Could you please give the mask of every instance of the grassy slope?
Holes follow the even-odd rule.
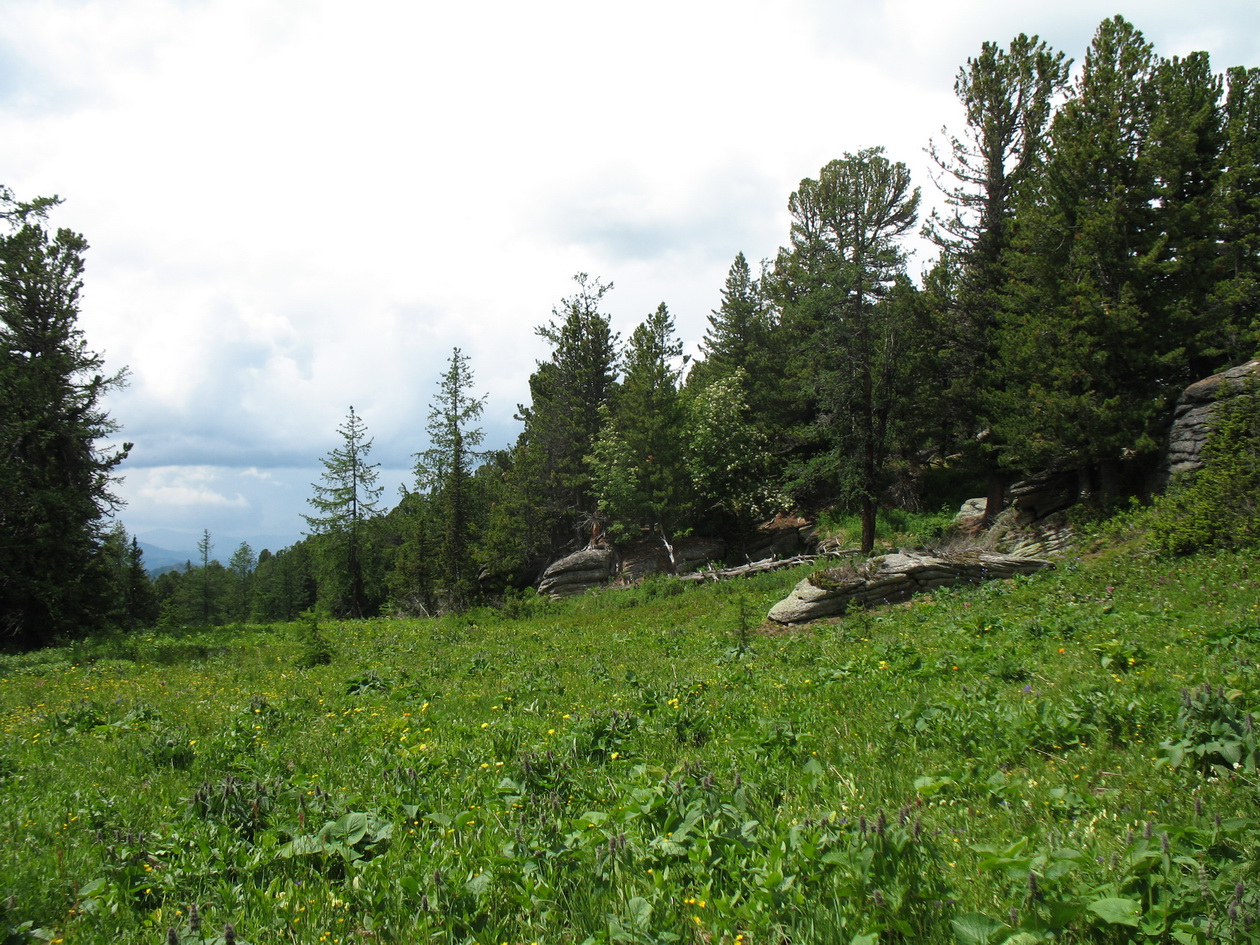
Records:
[[[1254,556],[1203,557],[1171,562],[1116,551],[1064,562],[1053,574],[953,591],[798,631],[751,634],[747,652],[738,647],[742,608],[755,622],[804,572],[672,593],[662,583],[504,618],[481,612],[459,619],[326,625],[336,653],[331,665],[299,670],[296,627],[139,636],[0,659],[0,818],[0,934],[25,929],[64,942],[106,942],[213,941],[228,921],[243,941],[716,942],[1033,942],[1053,931],[1066,941],[1250,941],[1255,904],[1257,778],[1248,765],[1223,777],[1159,763],[1161,743],[1190,729],[1192,748],[1239,731],[1232,748],[1250,761],[1249,728],[1235,710],[1260,703],[1260,564]],[[1197,690],[1204,731],[1178,718],[1184,688]]]

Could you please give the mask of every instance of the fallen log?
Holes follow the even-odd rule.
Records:
[[[801,565],[814,563],[821,560],[859,553],[857,548],[817,555],[800,555],[784,559],[769,559],[752,562],[742,566],[719,569],[711,568],[682,575],[676,579],[688,583],[702,583],[710,581],[714,582],[741,577],[748,577],[758,574],[796,567]]]

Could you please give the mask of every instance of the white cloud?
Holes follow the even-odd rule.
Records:
[[[1080,60],[1098,22],[1114,11],[1089,0],[1047,2],[792,0],[770,5],[749,0],[646,0],[632,5],[563,0],[442,4],[429,0],[7,0],[0,8],[0,161],[7,185],[20,196],[59,193],[67,199],[56,220],[83,232],[91,242],[81,323],[92,347],[131,369],[132,386],[109,403],[135,447],[126,469],[124,520],[150,526],[180,509],[218,510],[204,526],[300,535],[305,497],[351,403],[367,422],[378,458],[405,480],[411,454],[424,448],[428,403],[454,346],[469,354],[486,407],[487,447],[506,446],[517,433],[512,415],[545,344],[534,334],[582,270],[617,284],[607,304],[624,336],[663,299],[689,346],[701,337],[734,253],[767,258],[787,236],[787,194],[829,160],[874,144],[913,167],[927,200],[934,199],[922,148],[954,116],[953,75],[982,42],[1035,32]],[[1151,0],[1133,20],[1167,55],[1206,43],[1218,66],[1260,61],[1260,13],[1249,0],[1221,0],[1210,18],[1174,0]],[[213,479],[149,477],[175,467],[218,470]],[[276,471],[280,489],[249,471]]]
[[[145,470],[141,475],[142,482],[135,487],[138,497],[155,506],[246,508],[249,503],[242,494],[236,493],[229,496],[212,487],[221,476],[217,470],[208,466],[184,466],[180,467],[159,467]]]

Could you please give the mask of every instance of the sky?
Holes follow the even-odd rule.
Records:
[[[1130,0],[1129,9],[1083,0],[775,0],[645,0],[619,4],[572,0],[433,2],[429,0],[5,0],[0,6],[0,181],[19,198],[60,195],[53,223],[82,232],[90,244],[79,322],[89,346],[130,379],[106,404],[134,448],[122,468],[120,522],[143,541],[186,552],[207,528],[224,559],[240,541],[276,550],[302,538],[310,496],[351,406],[366,423],[387,509],[412,482],[413,454],[426,449],[428,408],[455,347],[468,356],[484,406],[485,448],[508,448],[520,431],[513,417],[548,346],[536,333],[584,272],[614,285],[605,308],[623,339],[663,300],[688,350],[695,353],[735,255],[770,259],[789,236],[788,196],[829,161],[876,145],[911,168],[928,207],[939,199],[924,148],[946,128],[961,130],[953,78],[983,42],[1036,34],[1080,63],[1100,20],[1122,13],[1167,57],[1207,49],[1216,68],[1260,65],[1260,6],[1252,0],[1218,0],[1207,10],[1180,0]],[[916,274],[931,261],[921,246],[909,264]]]

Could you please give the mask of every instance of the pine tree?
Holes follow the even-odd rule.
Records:
[[[1229,330],[1210,300],[1218,278],[1219,204],[1220,155],[1225,144],[1221,105],[1223,79],[1213,72],[1206,52],[1194,52],[1185,57],[1159,61],[1151,78],[1156,109],[1152,119],[1146,161],[1155,184],[1152,245],[1140,273],[1146,284],[1141,294],[1155,330],[1164,336],[1166,351],[1157,351],[1160,376],[1152,380],[1166,400],[1187,385],[1226,366]]]
[[[675,362],[681,357],[682,346],[674,334],[674,321],[664,303],[633,331],[626,353],[623,379],[610,408],[605,409],[603,426],[596,439],[588,461],[600,511],[608,518],[613,534],[634,534],[643,529],[657,531],[668,544],[670,536],[688,524],[687,476],[684,464],[682,436],[683,416],[678,387],[680,370]]]
[[[916,225],[920,190],[911,187],[909,171],[903,163],[890,161],[878,147],[828,163],[817,180],[806,178],[791,196],[788,207],[793,217],[790,248],[780,250],[775,273],[792,327],[800,332],[799,344],[813,361],[818,412],[814,425],[820,450],[797,467],[797,483],[824,484],[861,511],[863,551],[873,549],[877,499],[892,427],[891,412],[900,401],[892,384],[906,336],[900,306],[886,304],[893,286],[904,273],[905,256],[898,242]]]
[[[475,567],[470,553],[476,501],[474,494],[473,466],[484,432],[473,424],[480,418],[486,396],[472,397],[473,377],[468,358],[455,347],[446,372],[440,378],[438,396],[430,409],[428,430],[431,448],[417,455],[416,477],[421,492],[430,495],[438,517],[440,538],[439,562],[446,596],[452,608],[461,609],[468,604],[476,590]]]
[[[553,310],[553,320],[536,332],[553,346],[550,354],[529,379],[531,404],[519,408],[517,418],[524,423],[498,504],[491,512],[489,531],[501,570],[520,575],[548,562],[562,549],[587,542],[598,515],[586,459],[602,426],[602,410],[609,404],[616,386],[618,337],[611,329],[609,316],[600,310],[605,295],[614,287],[581,273],[574,277],[580,288]]]
[[[978,436],[988,426],[979,394],[994,379],[997,315],[1006,278],[1002,260],[1009,247],[1017,194],[1041,164],[1054,102],[1066,85],[1071,62],[1037,38],[1020,34],[1004,49],[989,41],[959,72],[953,88],[965,114],[965,128],[957,135],[942,129],[947,145],[944,152],[933,143],[928,152],[943,175],[936,181],[945,197],[946,213],[933,211],[924,232],[941,250],[940,270],[928,290],[948,287],[948,293],[935,295],[933,327],[938,355],[935,374],[944,389],[938,394],[940,447],[947,455],[963,449],[973,453],[993,442]],[[996,515],[1003,502],[1002,480],[989,450],[975,456],[989,479],[988,515]],[[940,280],[949,271],[948,283]]]
[[[1215,222],[1212,209],[1220,134],[1216,105],[1220,86],[1201,53],[1183,60],[1161,61],[1140,32],[1119,16],[1101,23],[1071,97],[1052,122],[1050,154],[1042,172],[1021,203],[1008,262],[1013,277],[1003,303],[998,346],[1004,379],[986,399],[1007,467],[1029,473],[1054,467],[1081,470],[1085,488],[1097,488],[1105,501],[1118,492],[1122,458],[1154,453],[1161,441],[1164,418],[1172,397],[1192,379],[1198,349],[1213,346],[1214,329],[1203,317],[1211,294]]]
[[[0,188],[0,219],[8,230],[0,235],[0,636],[21,647],[47,645],[59,636],[74,635],[103,624],[101,570],[92,566],[103,539],[103,519],[120,504],[111,489],[131,444],[116,449],[99,445],[120,430],[101,404],[107,393],[124,385],[125,372],[106,374],[102,357],[88,349],[77,319],[87,243],[82,236],[64,228],[50,234],[44,222],[56,199],[17,203],[7,189]]]
[[[366,437],[366,426],[351,406],[348,418],[339,429],[343,444],[322,459],[324,470],[320,483],[313,484],[314,494],[308,501],[319,514],[304,517],[317,541],[314,547],[322,565],[320,596],[335,609],[357,618],[365,616],[369,608],[365,580],[366,560],[370,551],[368,529],[370,517],[378,513],[377,502],[383,489],[377,485],[377,465],[369,462],[372,440]]]
[[[1223,115],[1225,142],[1220,154],[1216,196],[1216,216],[1219,222],[1219,250],[1216,269],[1218,278],[1211,295],[1211,305],[1224,332],[1222,361],[1236,363],[1260,351],[1260,68],[1235,67],[1228,70]]]

